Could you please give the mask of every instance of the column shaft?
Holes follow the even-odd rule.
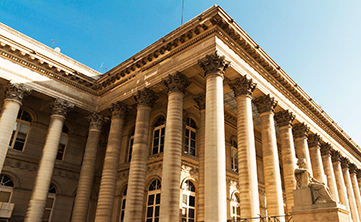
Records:
[[[224,122],[223,86],[223,77],[216,74],[208,74],[206,81],[206,121],[205,126],[206,130],[205,135],[205,207],[205,222],[213,222],[226,221],[227,216],[226,213],[226,178],[225,173],[226,169],[225,164],[225,145]]]
[[[252,110],[251,97],[246,95],[240,95],[236,97],[237,103],[237,128],[238,150],[238,164],[239,182],[241,205],[241,213],[242,217],[246,218],[257,217],[259,214],[259,202],[258,187],[257,168],[256,153],[254,136],[253,121]]]
[[[334,200],[337,202],[339,202],[339,197],[336,182],[335,176],[332,163],[331,156],[329,155],[324,155],[323,154],[322,159],[324,170],[327,176],[327,183]]]
[[[77,193],[74,204],[72,218],[71,222],[84,222],[86,221],[88,209],[94,177],[94,173],[97,153],[101,131],[101,124],[102,118],[99,114],[94,114],[90,117],[95,119],[92,120],[88,135],[87,141],[84,154],[82,166],[78,183]],[[92,124],[96,123],[97,120],[100,127],[92,127]],[[100,116],[101,120],[98,119]]]
[[[352,218],[354,222],[359,222],[359,217],[356,204],[355,197],[353,192],[351,180],[348,168],[343,168],[342,171],[345,182],[347,192],[349,203],[351,214]]]
[[[293,134],[295,138],[295,147],[297,154],[297,158],[302,158],[306,160],[306,167],[309,172],[312,177],[313,175],[311,161],[310,155],[308,147],[307,139],[307,135],[309,131],[309,127],[306,124],[302,123],[298,123],[293,126]]]
[[[361,217],[361,200],[360,191],[357,180],[356,173],[354,172],[350,174],[352,186],[353,188],[353,190],[355,197],[357,207],[357,211],[359,216],[359,220]]]
[[[311,161],[312,165],[313,177],[319,181],[324,183],[326,184],[324,170],[322,164],[322,160],[320,151],[319,147],[311,147],[310,150]]]
[[[49,188],[53,172],[60,139],[65,118],[59,115],[52,115],[49,127],[45,145],[43,149],[43,154],[40,163],[35,182],[35,186],[33,190],[32,195],[26,215],[25,222],[38,222],[42,221],[43,214]]]
[[[118,103],[113,105],[112,112],[112,116],[108,139],[108,142],[104,162],[101,181],[97,205],[95,220],[97,222],[110,222],[111,220],[116,186],[120,152],[125,113],[127,112],[127,107],[122,104]]]
[[[182,142],[183,134],[182,136],[183,120],[183,93],[178,91],[169,92],[168,101],[167,118],[166,122],[167,126],[165,132],[165,146],[163,162],[162,185],[162,190],[160,212],[160,221],[163,222],[179,221],[179,202],[181,161],[182,149]]]
[[[339,196],[339,200],[340,200],[342,204],[346,206],[349,211],[349,205],[348,201],[346,188],[345,186],[345,182],[343,176],[340,162],[333,162],[333,166],[336,182]]]
[[[2,170],[6,156],[13,131],[14,127],[16,123],[17,117],[21,104],[18,100],[5,99],[4,102],[1,114],[0,123],[0,133],[1,137],[0,142],[0,172],[2,172]]]

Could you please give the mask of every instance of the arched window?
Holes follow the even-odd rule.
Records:
[[[146,222],[159,222],[160,199],[161,197],[161,184],[159,180],[157,179],[150,184],[148,191],[147,204],[146,218]]]
[[[29,113],[21,109],[20,108],[17,118],[10,142],[9,144],[9,148],[11,148],[22,151],[24,148],[25,143],[32,119]]]
[[[127,191],[127,187],[126,186],[123,192],[121,205],[120,216],[120,220],[118,221],[123,222],[124,222],[124,216],[125,212],[126,200]]]
[[[185,139],[185,143],[184,152],[193,156],[197,155],[196,154],[196,131],[197,127],[195,122],[193,119],[189,118],[186,119]]]
[[[234,193],[232,196],[231,203],[231,215],[232,219],[236,221],[241,220],[240,207],[240,200],[238,194]]]
[[[153,145],[152,154],[155,154],[163,152],[164,146],[165,125],[165,118],[164,116],[160,116],[154,125],[153,138]]]
[[[47,198],[45,207],[44,209],[44,213],[42,221],[45,222],[50,222],[51,220],[54,208],[56,196],[56,189],[54,185],[52,184],[50,184],[50,185]]]
[[[6,175],[2,174],[0,174],[0,202],[10,202],[11,200],[12,195],[13,191],[14,184],[11,178]]]
[[[231,169],[236,172],[238,172],[238,152],[237,147],[238,149],[237,141],[233,139],[231,139]]]
[[[57,158],[55,159],[59,160],[63,160],[66,146],[68,139],[69,130],[67,126],[65,125],[63,125],[62,133],[61,136],[58,149]]]
[[[128,154],[128,162],[132,161],[131,160],[133,147],[134,141],[134,139],[135,129],[133,129],[130,135],[129,145]]]
[[[182,222],[193,222],[195,221],[196,209],[196,192],[194,184],[191,181],[187,180],[183,185],[182,205]]]

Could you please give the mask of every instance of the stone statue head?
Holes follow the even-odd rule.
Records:
[[[297,162],[297,165],[300,169],[301,168],[305,169],[306,167],[306,160],[303,158],[299,158]]]

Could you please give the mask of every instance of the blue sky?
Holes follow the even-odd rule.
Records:
[[[315,1],[277,0],[270,1],[262,0],[225,0],[221,1],[199,0],[194,1],[184,0],[184,18],[185,22],[196,16],[214,4],[220,5],[321,107],[333,118],[354,141],[361,145],[361,103],[359,102],[361,93],[361,72],[359,66],[361,62],[361,0],[319,0]],[[165,35],[180,26],[181,16],[182,0],[166,0],[100,1],[79,0],[75,1],[65,0],[61,1],[45,0],[0,0],[0,21],[46,45],[52,47],[52,40],[56,40],[54,47],[60,47],[62,53],[96,70],[104,72],[105,68],[110,69]],[[99,69],[103,63],[103,70]]]

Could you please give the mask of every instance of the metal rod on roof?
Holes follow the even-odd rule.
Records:
[[[184,0],[182,0],[182,8],[181,21],[181,26],[183,23],[183,19],[184,5]]]

